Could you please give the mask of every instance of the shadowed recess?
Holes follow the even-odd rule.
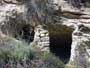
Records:
[[[72,31],[74,30],[66,26],[62,25],[57,25],[53,24],[55,25],[49,25],[50,39],[50,51],[57,56],[65,63],[67,63],[69,61],[71,53],[71,49],[72,37]]]
[[[32,42],[34,40],[34,36],[35,32],[34,31],[34,27],[29,24],[23,23],[24,24],[20,23],[12,23],[4,25],[1,27],[2,32],[5,34],[15,38],[19,40],[22,40],[27,42],[28,43]]]
[[[22,32],[21,30],[20,35],[22,36],[22,40],[23,39],[27,42],[29,43],[33,41],[34,39],[34,28],[29,25],[24,25],[22,28]]]

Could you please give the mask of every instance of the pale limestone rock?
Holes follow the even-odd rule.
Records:
[[[89,31],[90,27],[90,7],[87,7],[81,6],[81,8],[79,9],[75,7],[68,3],[66,2],[68,1],[72,1],[70,0],[49,0],[49,3],[48,3],[52,8],[53,6],[54,10],[59,10],[60,8],[62,12],[67,12],[71,13],[71,12],[75,13],[84,14],[86,15],[80,15],[81,19],[72,19],[61,17],[60,20],[61,21],[63,22],[60,24],[65,25],[69,27],[74,28],[74,30],[72,34],[72,38],[71,53],[70,62],[75,61],[76,61],[77,65],[82,66],[85,68],[90,68],[90,56],[88,55],[90,55],[89,51],[90,53],[90,48],[86,47],[89,46],[87,45],[84,47],[81,46],[83,45],[81,45],[83,41],[89,41],[90,35],[90,29]],[[17,16],[13,14],[17,13],[17,15],[21,13],[21,14],[26,14],[25,15],[22,16],[26,17],[24,16],[27,14],[28,15],[27,18],[30,16],[29,13],[27,13],[27,8],[28,9],[32,8],[29,6],[32,5],[33,5],[33,9],[37,11],[36,12],[39,17],[39,18],[43,18],[41,17],[43,14],[43,11],[41,11],[42,15],[41,13],[40,15],[40,10],[36,8],[38,8],[35,2],[35,0],[31,0],[31,2],[28,6],[27,4],[29,3],[25,3],[25,5],[23,4],[24,5],[19,5],[15,4],[17,3],[17,0],[6,0],[3,2],[7,2],[2,5],[0,5],[0,25],[4,25],[5,23],[6,22],[10,20],[6,18],[9,17],[14,18]],[[50,42],[49,41],[49,33],[47,29],[43,29],[43,26],[39,25],[38,25],[35,30],[34,43],[36,43],[36,46],[40,47],[41,51],[45,51],[49,50],[49,46]],[[0,3],[4,1],[2,0],[0,0]],[[2,33],[3,32],[0,32],[2,36],[3,36]],[[81,47],[81,51],[79,48],[79,47]],[[82,29],[85,28],[85,30]],[[89,65],[84,65],[87,64]],[[27,6],[29,7],[26,7]],[[83,17],[83,20],[82,18]],[[86,19],[87,18],[89,19]],[[87,67],[84,67],[85,66]]]
[[[49,51],[49,35],[48,37],[49,33],[48,31],[44,29],[42,25],[38,25],[35,30],[34,42],[36,43],[36,47],[37,45],[41,50],[42,51]]]
[[[90,17],[89,19],[90,15],[90,7],[87,7],[81,6],[81,8],[79,9],[75,7],[68,3],[66,2],[68,1],[72,1],[70,0],[53,0],[53,4],[57,4],[58,9],[59,7],[60,6],[61,7],[61,11],[64,12],[69,12],[78,13],[82,13],[86,15],[81,15],[80,17],[82,18],[78,19],[75,19],[63,18],[63,16],[61,21],[63,22],[62,25],[65,25],[69,27],[74,28],[74,30],[72,34],[72,41],[71,50],[71,54],[70,61],[69,61],[71,64],[72,66],[74,60],[74,66],[75,64],[80,68],[80,67],[83,68],[90,68],[90,59],[89,61],[90,57],[90,52],[89,54],[90,48],[88,48],[88,44],[85,44],[85,47],[83,47],[84,42],[90,41]],[[57,9],[58,11],[57,7],[56,9],[54,6],[55,10]],[[73,1],[75,0],[71,0]]]
[[[85,51],[84,52],[82,48],[80,51],[80,47],[84,48],[82,44],[82,43],[89,41],[90,41],[90,23],[87,22],[90,22],[88,18],[88,20],[83,20],[85,19],[81,20],[77,19],[77,20],[72,19],[72,20],[67,19],[65,23],[65,20],[63,24],[69,26],[67,27],[71,27],[75,29],[72,34],[72,38],[73,42],[72,40],[71,50],[71,54],[70,61],[72,65],[72,61],[74,61],[76,65],[76,62],[78,66],[83,66],[81,67],[85,66],[85,64],[89,64],[88,65],[86,65],[86,68],[89,68],[90,66],[87,66],[89,65],[90,65],[90,60],[89,62],[90,57],[88,54],[87,56],[87,52],[89,54],[89,49],[90,51],[90,49],[86,47],[88,46],[86,43],[85,47]],[[84,54],[84,56],[81,55]],[[82,62],[83,64],[80,63]],[[67,22],[67,23],[66,24],[66,22]],[[84,41],[85,42],[83,42],[83,41]],[[87,57],[89,58],[86,58]],[[80,58],[81,58],[81,59],[80,60]],[[83,59],[84,60],[82,60],[82,59]],[[88,51],[87,51],[87,50],[88,50]]]

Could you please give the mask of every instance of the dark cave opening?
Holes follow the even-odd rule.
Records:
[[[22,20],[18,21],[15,19],[10,19],[9,23],[8,21],[7,24],[2,25],[1,28],[2,33],[6,35],[16,39],[19,40],[24,41],[28,43],[32,42],[34,39],[34,34],[35,34],[34,30],[34,26],[29,23],[26,23],[26,22]]]
[[[50,51],[60,58],[64,63],[67,63],[69,60],[71,53],[70,55],[71,51],[71,45],[72,39],[69,35],[67,38],[59,37],[50,37]]]
[[[27,24],[28,25],[24,25],[21,30],[19,34],[20,34],[22,39],[23,39],[28,43],[32,42],[34,40],[34,36],[35,32],[34,31],[34,27],[31,26]]]
[[[69,59],[70,59],[71,51],[72,35],[72,31],[74,31],[70,28],[66,26],[60,25],[61,26],[54,25],[56,26],[51,25],[50,27],[49,25],[50,39],[50,52],[54,54],[60,58],[60,60],[64,62],[65,64],[68,63]]]
[[[29,24],[20,24],[16,26],[18,27],[14,29],[16,30],[12,30],[16,33],[13,34],[13,37],[17,39],[18,40],[24,41],[29,44],[31,42],[33,42],[34,38],[34,33],[35,35],[34,28],[34,27]],[[12,34],[12,32],[10,33]]]

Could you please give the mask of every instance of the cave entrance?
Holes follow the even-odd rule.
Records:
[[[22,26],[21,30],[19,34],[20,34],[22,39],[23,39],[27,42],[29,43],[33,41],[34,40],[34,36],[35,32],[34,31],[34,27],[30,26],[32,25],[27,24],[23,26]]]
[[[72,37],[72,31],[74,30],[66,26],[62,25],[56,25],[58,24],[54,25],[56,24],[52,25],[49,25],[50,39],[50,52],[51,52],[60,58],[60,60],[61,60],[65,63],[67,63],[69,61],[71,53],[71,49]]]
[[[15,29],[11,31],[15,31],[14,32],[14,33],[13,36],[15,38],[19,40],[24,41],[27,43],[33,42],[34,38],[34,33],[35,35],[34,28],[34,27],[29,24],[23,23],[24,24],[20,23],[16,25],[16,29],[15,27],[11,27]],[[10,32],[12,33],[13,33],[13,32]]]

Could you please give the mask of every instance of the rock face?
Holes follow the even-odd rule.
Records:
[[[40,47],[41,51],[45,51],[49,50],[49,33],[48,29],[43,28],[43,25],[47,24],[48,23],[54,23],[68,26],[69,27],[74,29],[73,33],[72,34],[72,40],[71,51],[71,55],[69,63],[71,64],[73,61],[74,65],[78,66],[78,68],[90,68],[90,46],[89,46],[90,44],[87,44],[85,43],[90,41],[90,5],[88,3],[90,3],[90,1],[88,2],[88,0],[42,0],[23,0],[0,0],[0,37],[1,35],[3,36],[8,35],[14,37],[18,36],[18,34],[24,36],[22,30],[21,32],[23,24],[25,25],[28,24],[34,27],[35,29],[34,28],[35,33],[34,38],[34,43],[35,43]],[[42,25],[40,25],[41,23]],[[31,32],[30,30],[29,32]],[[4,34],[6,35],[3,35]]]
[[[87,67],[87,68],[90,67],[90,66],[87,65],[87,63],[90,63],[90,61],[89,61],[90,57],[89,57],[89,52],[88,52],[90,50],[88,46],[89,44],[84,43],[90,41],[90,34],[89,34],[90,32],[89,32],[90,30],[89,29],[90,29],[90,24],[89,21],[88,22],[85,22],[83,23],[83,21],[80,21],[80,19],[79,20],[73,20],[73,21],[71,20],[71,24],[69,20],[68,25],[66,26],[73,27],[75,30],[73,31],[73,33],[72,33],[72,40],[74,40],[72,41],[72,45],[71,46],[72,48],[71,48],[71,57],[70,57],[70,61],[72,63],[72,61],[74,61],[74,66],[75,64],[82,67],[83,68]],[[66,25],[66,23],[63,24]],[[83,46],[83,45],[85,45]],[[84,21],[85,21],[85,20]],[[87,50],[88,50],[88,51]]]
[[[62,24],[67,26],[70,27],[74,28],[74,30],[72,34],[72,41],[73,39],[71,47],[71,52],[70,63],[74,62],[74,66],[76,64],[77,67],[82,68],[89,68],[90,66],[89,67],[90,63],[90,59],[89,61],[90,57],[90,55],[89,57],[90,53],[89,52],[90,50],[88,46],[89,44],[84,43],[90,41],[90,18],[86,18],[89,16],[90,16],[89,12],[90,8],[89,7],[87,12],[87,8],[85,5],[83,9],[83,5],[80,6],[81,3],[80,0],[77,1],[77,4],[75,1],[77,0],[71,0],[73,1],[70,0],[65,1],[63,0],[57,0],[57,1],[56,3],[56,0],[54,0],[53,4],[58,4],[58,6],[59,4],[58,9],[60,5],[61,7],[61,11],[66,13],[67,14],[68,14],[69,17],[67,17],[67,15],[63,15],[65,16],[61,19],[63,23]],[[72,13],[72,12],[76,14],[72,14],[75,15],[78,17],[71,16],[73,17],[70,17]],[[70,4],[72,5],[68,4],[73,2],[73,4]],[[62,5],[62,4],[66,7],[64,8]],[[68,3],[66,3],[67,1],[70,2]],[[84,17],[85,18],[80,18],[80,17]],[[61,4],[60,2],[64,2]],[[76,6],[73,5],[76,4]],[[71,18],[74,17],[73,19]],[[58,1],[59,1],[60,1],[59,3]],[[79,8],[81,9],[78,9]]]

